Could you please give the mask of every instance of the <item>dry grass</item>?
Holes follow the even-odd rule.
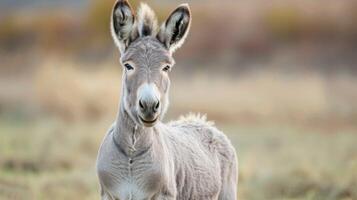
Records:
[[[227,76],[207,74],[198,76],[194,75],[182,77],[173,70],[172,75],[171,106],[167,119],[175,118],[180,114],[195,111],[207,113],[210,120],[214,119],[231,139],[238,152],[240,163],[240,174],[239,193],[240,199],[259,200],[273,199],[278,200],[286,199],[348,200],[357,199],[356,189],[357,184],[356,109],[357,92],[355,86],[357,81],[353,76],[345,75],[324,76],[314,73],[285,74],[277,71],[263,72],[252,72],[235,78]],[[13,87],[10,91],[7,84],[2,85],[0,95],[6,95],[6,101],[1,97],[0,105],[4,108],[12,103],[17,112],[6,110],[0,114],[0,199],[99,199],[99,192],[94,167],[98,147],[109,125],[115,117],[119,96],[121,71],[109,63],[102,63],[100,68],[54,59],[44,63],[32,74],[28,74],[23,82],[26,87]],[[24,111],[18,108],[31,108],[28,117],[21,117]],[[18,82],[15,77],[10,83]],[[323,129],[310,128],[315,126]]]
[[[356,80],[350,75],[337,75],[328,77],[313,73],[289,75],[277,72],[265,72],[245,74],[235,79],[221,76],[193,75],[182,77],[175,75],[173,70],[171,96],[172,102],[168,119],[190,111],[208,112],[209,119],[218,120],[217,124],[228,134],[238,152],[240,163],[239,199],[261,200],[299,199],[344,200],[357,198],[357,150],[355,145],[357,141],[355,117],[356,113]],[[90,70],[84,70],[78,65],[57,60],[50,60],[39,67],[33,76],[28,77],[26,88],[32,88],[31,92],[15,92],[18,88],[15,83],[8,97],[15,93],[16,105],[33,108],[32,118],[19,118],[8,112],[1,114],[0,123],[0,199],[99,199],[99,194],[94,165],[98,147],[108,126],[115,117],[120,89],[120,70],[107,63],[102,64],[100,70],[97,66]],[[316,129],[309,126],[293,126],[301,120],[307,121],[324,129]],[[316,124],[316,117],[322,120],[322,124]],[[338,126],[337,120],[343,121],[343,126]],[[19,93],[24,96],[18,98]]]
[[[293,113],[299,115],[313,115],[326,113],[328,106],[326,100],[325,82],[321,76],[315,75],[304,75],[301,77],[284,77],[280,74],[268,73],[256,73],[234,79],[219,77],[218,78],[209,76],[203,77],[193,77],[188,82],[187,80],[176,83],[178,86],[174,86],[177,91],[173,92],[173,104],[183,106],[189,105],[191,108],[202,109],[209,111],[213,113],[218,112],[229,115],[231,117],[240,113],[253,113],[263,116],[270,116]],[[186,98],[191,95],[192,98]],[[197,95],[199,98],[193,98]],[[219,106],[213,106],[218,104],[219,102]]]
[[[116,113],[117,107],[119,100],[119,92],[121,87],[120,76],[120,72],[113,67],[109,67],[105,64],[102,64],[100,69],[92,71],[90,70],[82,70],[72,63],[64,63],[58,60],[46,63],[39,68],[34,78],[35,88],[36,92],[35,97],[39,105],[47,112],[51,112],[67,120],[101,118],[105,114],[111,114]]]
[[[244,199],[319,199],[323,200],[344,199],[355,199],[357,194],[356,187],[357,175],[356,171],[357,167],[356,156],[357,149],[354,144],[356,140],[355,130],[345,131],[341,131],[336,134],[327,136],[325,132],[318,132],[299,128],[287,127],[281,126],[269,126],[245,128],[234,126],[225,130],[229,133],[237,133],[229,136],[236,145],[237,150],[240,157],[240,178],[241,182],[239,195]]]
[[[320,132],[288,126],[270,126],[220,125],[232,141],[237,150],[240,163],[240,170],[239,195],[240,199],[258,200],[275,199],[292,199],[351,200],[357,198],[356,186],[357,182],[357,148],[355,144],[357,140],[356,130],[346,130],[327,135]],[[84,122],[72,124],[51,119],[34,120],[17,122],[1,117],[0,128],[0,199],[99,199],[97,180],[94,167],[97,149],[110,121],[106,120],[94,123]]]
[[[221,2],[192,2],[193,26],[184,50],[177,52],[177,60],[184,58],[189,64],[204,67],[200,75],[193,74],[194,70],[180,74],[172,71],[171,105],[166,119],[170,120],[189,111],[207,113],[209,120],[215,120],[230,138],[238,151],[240,167],[239,198],[250,200],[348,200],[357,199],[357,86],[357,77],[347,73],[356,71],[354,58],[357,15],[355,11],[357,3],[350,1],[301,1],[295,0],[266,2],[262,0],[245,1],[229,1],[223,7]],[[96,1],[89,5],[88,12],[78,12],[81,16],[60,9],[41,11],[19,11],[1,20],[4,25],[0,30],[0,79],[0,199],[100,199],[94,166],[98,147],[108,127],[116,115],[121,87],[121,70],[118,64],[106,61],[115,59],[109,56],[112,48],[108,26],[108,14],[113,0]],[[164,19],[174,6],[169,3],[157,5],[152,1],[160,19]],[[76,64],[72,59],[82,61]],[[223,71],[219,76],[216,71]]]

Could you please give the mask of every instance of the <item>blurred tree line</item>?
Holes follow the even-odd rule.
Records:
[[[292,55],[297,55],[295,59],[300,61],[302,57],[320,57],[322,61],[329,63],[329,59],[348,61],[346,65],[351,66],[356,63],[354,53],[357,48],[357,2],[353,1],[297,1],[293,0],[285,1],[273,1],[269,3],[259,0],[255,0],[248,3],[229,1],[224,5],[210,0],[204,3],[197,1],[190,2],[193,13],[193,24],[191,33],[184,51],[179,52],[194,62],[201,62],[215,55],[215,59],[225,59],[230,67],[243,66],[245,61],[256,60],[263,58],[272,59],[273,55],[278,54],[282,47],[287,46]],[[49,8],[39,8],[30,10],[20,9],[0,18],[0,58],[9,58],[9,55],[30,52],[53,53],[57,56],[69,56],[83,60],[105,60],[114,47],[110,35],[109,24],[110,14],[114,0],[92,0],[87,6],[81,9]],[[179,2],[167,2],[161,5],[158,1],[148,2],[153,6],[161,21],[162,21]],[[139,4],[140,0],[130,0],[135,9]]]

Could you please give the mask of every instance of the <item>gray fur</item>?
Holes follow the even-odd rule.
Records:
[[[227,137],[210,123],[206,121],[205,117],[191,115],[183,117],[179,120],[165,124],[161,122],[168,106],[168,97],[170,82],[167,70],[164,70],[165,66],[172,66],[174,61],[171,55],[172,51],[165,41],[154,35],[140,35],[134,40],[126,43],[124,48],[120,48],[122,65],[129,64],[134,69],[125,69],[123,74],[122,95],[117,119],[106,134],[99,151],[97,161],[97,169],[101,190],[101,196],[103,200],[230,200],[236,200],[237,184],[237,158],[233,147]],[[141,95],[139,88],[146,83],[155,86],[155,92],[159,92],[160,106],[158,113],[159,120],[149,124],[145,124],[140,117],[141,113],[138,104],[138,99]],[[188,31],[189,24],[184,24],[185,28],[176,38],[173,44],[182,43]],[[179,8],[175,11],[189,13],[188,5]],[[119,40],[117,35],[113,34],[114,39],[122,45],[124,40]],[[149,95],[151,90],[147,88],[145,95]],[[168,25],[173,18],[169,17]],[[190,19],[181,22],[189,23]]]

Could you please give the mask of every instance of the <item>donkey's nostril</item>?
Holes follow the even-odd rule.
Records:
[[[154,107],[154,110],[155,112],[159,109],[160,103],[158,100]]]
[[[143,104],[141,100],[139,100],[139,105],[141,109],[145,109]]]

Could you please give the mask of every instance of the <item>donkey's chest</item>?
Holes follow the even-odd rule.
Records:
[[[163,183],[164,177],[160,168],[162,168],[150,160],[135,160],[131,161],[129,160],[126,162],[113,162],[111,166],[108,179],[105,184],[111,195],[116,198],[123,200],[149,199],[157,193],[159,192],[161,187]]]

